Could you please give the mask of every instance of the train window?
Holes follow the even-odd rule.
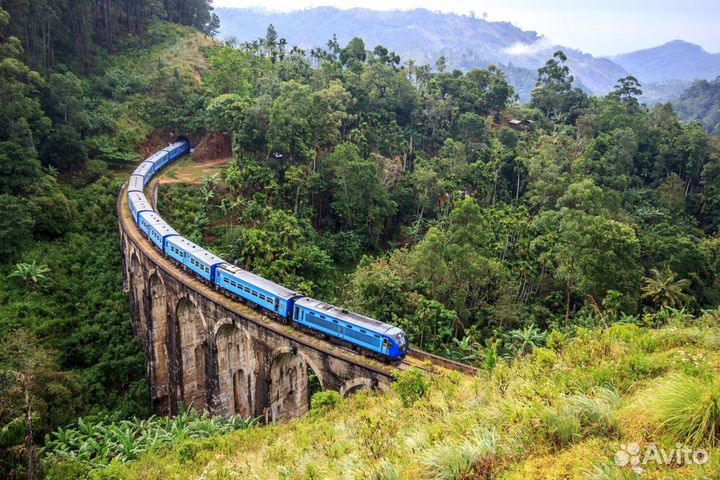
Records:
[[[226,278],[223,279],[224,283],[228,284],[229,283],[230,283],[228,279]]]
[[[327,318],[325,316],[321,314],[320,317],[323,319]]]
[[[245,292],[249,292],[248,293],[251,291],[249,287],[244,287]]]
[[[299,308],[297,307],[295,307],[294,316],[294,317],[297,321],[299,317]]]
[[[262,294],[260,294],[259,297],[261,300],[265,300],[265,296]]]
[[[360,331],[363,333],[367,333],[365,330],[361,329]]]
[[[375,334],[374,337],[379,339],[381,337],[379,335]]]
[[[258,295],[259,294],[255,291],[252,291],[252,295],[257,297]]]
[[[337,324],[339,323],[337,320],[333,319],[332,321]]]
[[[352,325],[346,325],[346,328],[351,329],[353,328]]]

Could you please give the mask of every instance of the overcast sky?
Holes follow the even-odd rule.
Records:
[[[441,2],[433,0],[272,0],[264,2],[257,0],[214,0],[215,7],[249,7],[260,6],[269,10],[286,11],[329,5],[341,8],[362,7],[379,10],[423,8],[466,14],[473,10],[478,17],[487,12],[487,19],[493,21],[508,21],[525,30],[534,30],[556,43],[577,48],[596,55],[610,55],[659,45],[674,39],[682,39],[701,45],[712,53],[720,52],[720,0],[484,0],[462,0]]]

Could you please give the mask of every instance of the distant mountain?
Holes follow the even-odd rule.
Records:
[[[685,120],[694,120],[700,122],[707,132],[716,135],[720,135],[720,76],[713,81],[701,80],[694,82],[690,88],[681,95],[679,99],[673,102],[673,106],[681,118]]]
[[[632,73],[647,85],[645,100],[651,103],[675,98],[696,78],[715,78],[720,72],[720,60],[695,45],[676,41],[657,48],[635,52],[613,58],[599,58],[570,47],[556,45],[534,31],[525,31],[507,22],[491,22],[470,16],[433,12],[423,9],[404,11],[377,11],[359,8],[345,10],[329,7],[320,7],[292,12],[272,12],[261,9],[234,9],[220,8],[216,10],[221,21],[220,34],[223,39],[232,36],[241,41],[250,41],[264,36],[269,24],[273,24],[280,36],[286,38],[290,46],[296,45],[306,49],[323,46],[335,33],[341,45],[345,45],[355,36],[361,37],[369,50],[380,44],[399,54],[403,60],[413,59],[416,63],[433,65],[442,54],[446,57],[448,68],[466,71],[495,64],[502,68],[523,102],[528,100],[537,75],[537,70],[560,48],[568,55],[568,64],[579,86],[590,93],[602,95],[612,90],[617,80]]]
[[[707,52],[697,45],[680,40],[675,40],[660,46],[637,51],[613,57],[613,61],[632,73],[642,82],[666,82],[670,80],[680,80],[691,81],[699,79],[713,79],[720,75],[720,53],[712,54]]]
[[[224,38],[232,36],[241,41],[249,41],[264,36],[268,25],[273,24],[280,35],[288,40],[288,44],[308,48],[324,46],[335,33],[342,46],[356,36],[363,38],[369,50],[380,44],[399,54],[404,60],[413,59],[416,63],[433,65],[440,55],[445,55],[449,69],[458,68],[465,71],[493,63],[505,69],[509,79],[524,100],[528,99],[536,77],[536,70],[546,62],[557,49],[563,49],[569,58],[568,63],[580,84],[591,93],[607,93],[618,79],[628,73],[608,59],[597,58],[574,49],[555,45],[533,31],[524,31],[507,22],[490,22],[469,16],[433,12],[423,9],[384,12],[358,8],[346,10],[329,7],[321,7],[285,13],[254,9],[234,9],[220,8],[216,10],[221,22],[220,35]]]

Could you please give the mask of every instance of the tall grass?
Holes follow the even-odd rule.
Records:
[[[421,459],[422,466],[430,478],[437,480],[461,480],[471,477],[477,479],[491,478],[497,455],[498,439],[495,431],[482,431],[476,433],[473,437],[461,442],[457,441],[444,441],[426,452]]]
[[[720,432],[720,381],[715,377],[693,377],[683,374],[675,374],[657,383],[645,397],[646,407],[657,422],[657,428],[677,442],[682,441],[697,447],[717,446]]]
[[[557,447],[564,448],[585,437],[597,435],[611,435],[617,433],[619,426],[619,421],[617,413],[621,400],[620,396],[613,390],[605,387],[597,387],[591,395],[577,394],[566,399],[555,409],[551,409],[545,414],[544,423],[550,438]]]
[[[639,478],[638,475],[631,470],[618,467],[617,465],[609,464],[603,464],[594,467],[586,472],[583,478],[587,480],[634,480]]]
[[[604,387],[599,387],[594,390],[592,395],[587,395],[581,394],[570,397],[569,404],[572,410],[577,417],[581,425],[592,433],[613,434],[617,432],[619,425],[617,413],[621,400],[620,396],[612,389]]]

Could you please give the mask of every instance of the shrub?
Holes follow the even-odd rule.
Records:
[[[311,411],[314,415],[320,412],[333,409],[336,406],[342,401],[342,396],[338,392],[331,390],[326,391],[321,391],[314,394],[311,399]]]
[[[429,389],[429,383],[424,372],[416,368],[413,368],[399,373],[395,375],[395,381],[393,384],[393,388],[400,398],[404,407],[410,407],[426,395]]]
[[[621,399],[617,393],[613,390],[608,388],[599,387],[594,391],[592,396],[581,394],[575,395],[570,398],[568,402],[574,414],[578,419],[581,426],[585,428],[587,433],[592,434],[600,432],[607,434],[612,434],[616,433],[619,427],[617,412]]]
[[[671,437],[675,441],[683,441],[691,445],[708,446],[717,446],[720,432],[720,381],[714,377],[698,378],[682,374],[676,374],[658,383],[648,393],[646,406],[657,422],[658,429]]]
[[[602,464],[594,467],[585,473],[583,477],[588,480],[633,480],[638,478],[638,475],[631,470],[627,469],[618,468],[618,466],[613,464]]]
[[[705,348],[715,351],[720,351],[720,334],[716,332],[711,332],[706,336],[704,340],[704,344]]]
[[[446,441],[439,444],[424,454],[420,460],[428,476],[436,480],[461,480],[467,478],[481,479],[492,478],[492,471],[497,455],[497,434],[493,431],[477,432],[473,437],[462,442]]]
[[[558,330],[553,330],[548,333],[546,340],[546,344],[548,348],[558,353],[564,349],[568,342],[568,335]]]
[[[549,410],[542,421],[551,440],[557,447],[564,448],[573,443],[581,437],[580,428],[580,421],[572,410],[568,406],[555,411]]]
[[[535,362],[539,367],[543,369],[547,369],[552,368],[556,364],[557,360],[557,354],[552,350],[545,348],[536,348],[533,352]]]
[[[656,377],[660,375],[666,370],[667,366],[665,362],[660,360],[657,356],[652,357],[647,355],[638,353],[630,355],[627,359],[622,362],[622,367],[626,372],[627,376],[634,381],[643,379]]]
[[[400,475],[392,464],[388,460],[384,459],[373,469],[369,476],[369,480],[400,480]]]

